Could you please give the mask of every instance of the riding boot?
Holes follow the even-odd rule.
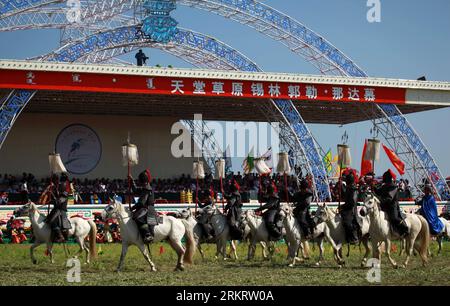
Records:
[[[268,228],[269,234],[273,240],[279,240],[281,238],[282,234],[278,228],[273,223],[269,223],[267,227]]]
[[[397,226],[397,230],[399,233],[401,237],[401,238],[405,238],[409,233],[409,229],[404,220],[402,220]]]
[[[59,229],[54,229],[54,242],[58,243],[62,243],[65,242],[65,239],[61,230]]]
[[[154,240],[154,225],[148,225],[148,229],[145,234],[144,237],[144,243],[152,243]]]

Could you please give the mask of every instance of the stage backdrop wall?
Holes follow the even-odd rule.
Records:
[[[139,165],[133,168],[134,177],[145,168],[149,167],[154,177],[169,178],[185,173],[191,174],[193,158],[183,158],[177,159],[173,157],[170,150],[172,141],[176,136],[170,134],[172,124],[177,121],[175,118],[84,115],[34,114],[25,113],[19,117],[0,151],[0,173],[7,173],[19,175],[23,172],[31,172],[38,178],[49,176],[48,154],[57,148],[67,168],[72,170],[72,177],[105,178],[126,178],[127,170],[122,165],[121,145],[126,141],[129,131],[131,135],[131,141],[138,146],[140,159]]]

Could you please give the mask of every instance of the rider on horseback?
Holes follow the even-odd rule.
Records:
[[[299,223],[304,235],[305,239],[310,239],[315,227],[314,222],[310,214],[310,205],[313,199],[313,194],[309,187],[308,183],[304,178],[300,183],[300,191],[294,194],[293,199],[295,207],[293,212]]]
[[[357,213],[358,192],[358,188],[356,184],[357,174],[356,176],[356,171],[352,169],[349,169],[342,175],[345,176],[345,181],[346,185],[342,189],[344,196],[345,203],[339,207],[339,211],[342,219],[346,237],[347,242],[351,244],[355,244],[358,240],[358,224],[356,219]]]
[[[132,214],[134,220],[137,224],[141,235],[145,243],[149,243],[153,242],[154,238],[154,228],[158,223],[158,215],[154,207],[154,194],[152,188],[150,184],[151,178],[149,170],[145,170],[139,174],[138,179],[139,186],[137,186],[132,178],[130,177],[132,184],[132,191],[139,196],[138,202],[131,208]]]
[[[202,227],[204,234],[205,232],[206,240],[210,240],[214,239],[214,229],[210,222],[209,223],[209,218],[207,213],[203,213],[198,216],[197,221]],[[202,201],[199,201],[198,206],[201,209],[215,209],[214,195],[214,191],[212,190],[204,190],[201,197]]]
[[[398,198],[398,187],[395,183],[396,175],[390,169],[383,174],[383,185],[379,188],[375,190],[376,195],[379,197],[381,202],[380,205],[381,210],[387,214],[389,221],[395,231],[402,237],[406,236],[408,234],[409,230],[401,214]]]
[[[281,228],[277,224],[277,218],[280,211],[280,201],[279,197],[276,192],[276,187],[273,183],[267,187],[267,200],[266,204],[254,210],[257,212],[266,209],[268,210],[263,214],[266,226],[271,237],[275,240],[280,240],[282,235]]]
[[[443,231],[444,225],[439,218],[435,199],[432,193],[432,189],[430,184],[426,184],[424,188],[424,195],[422,199],[418,201],[416,200],[417,205],[421,206],[419,212],[427,221],[429,225],[431,235],[437,235]]]
[[[242,207],[243,205],[241,200],[241,196],[239,191],[240,187],[236,181],[230,185],[230,194],[224,196],[227,201],[227,205],[225,206],[224,213],[227,214],[227,220],[230,227],[231,235],[234,240],[241,239],[243,235],[243,231],[241,227],[242,221],[241,223],[242,215]]]
[[[69,193],[70,184],[67,175],[63,173],[59,179],[55,174],[52,178],[52,182],[53,190],[50,194],[51,196],[51,203],[53,204],[53,208],[47,217],[45,222],[50,225],[52,232],[54,242],[61,243],[66,240],[65,235],[67,235],[67,231],[72,228],[69,220],[67,216],[67,205]]]

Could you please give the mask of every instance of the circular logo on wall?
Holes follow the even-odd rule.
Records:
[[[62,160],[68,172],[75,174],[86,174],[95,169],[100,160],[102,152],[102,148],[100,140],[96,132],[88,126],[81,124],[73,124],[64,128],[57,137],[55,146],[56,152],[60,154]]]

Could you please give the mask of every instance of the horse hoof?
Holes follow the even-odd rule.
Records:
[[[157,269],[154,267],[153,266],[150,270],[150,272],[157,272]]]
[[[315,264],[316,267],[319,267],[320,265],[319,261],[318,263],[317,261]]]
[[[398,269],[400,267],[396,264],[394,264],[393,267],[394,269]]]
[[[32,260],[32,262],[35,266],[37,264],[37,260]]]
[[[294,264],[290,263],[292,264],[288,264],[288,267],[292,268],[293,266],[294,268]]]

